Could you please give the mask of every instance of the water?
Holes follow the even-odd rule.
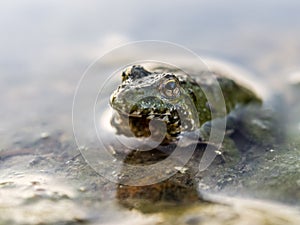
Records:
[[[253,74],[253,79],[265,80],[272,89],[283,95],[289,106],[282,109],[292,116],[287,117],[288,133],[285,149],[289,154],[277,153],[279,149],[273,149],[266,159],[262,159],[249,176],[247,187],[222,191],[231,196],[239,195],[286,204],[288,213],[283,215],[293,220],[294,211],[299,209],[299,153],[297,137],[299,133],[298,98],[299,94],[296,84],[291,89],[289,76],[299,77],[300,37],[300,2],[295,0],[285,1],[263,1],[239,2],[232,0],[224,2],[219,0],[211,2],[203,1],[149,1],[145,2],[135,1],[128,2],[114,1],[107,2],[101,1],[41,1],[30,0],[25,2],[21,1],[1,1],[0,6],[0,25],[1,29],[0,44],[0,92],[0,147],[2,154],[0,164],[0,223],[37,224],[44,214],[44,222],[50,224],[67,221],[75,223],[82,221],[88,223],[115,224],[135,222],[141,224],[152,224],[162,220],[166,224],[177,219],[175,215],[146,216],[137,211],[129,211],[120,207],[114,199],[116,186],[96,174],[79,156],[73,135],[72,124],[72,102],[77,83],[90,63],[113,48],[130,41],[137,41],[146,39],[170,41],[184,46],[203,56],[217,58],[237,65]],[[198,214],[197,206],[181,216],[180,221],[189,216]],[[204,190],[211,181],[204,180],[201,184]],[[262,212],[267,206],[258,199]],[[27,210],[33,213],[30,218],[25,219]],[[48,211],[38,211],[42,208],[50,208],[53,214]],[[280,219],[270,224],[285,224]],[[109,76],[104,73],[99,75],[105,79]],[[69,208],[69,213],[65,213],[65,208]],[[275,216],[268,210],[270,217]],[[243,203],[242,199],[234,202]],[[251,207],[252,202],[244,208]],[[228,211],[233,212],[230,205]],[[221,216],[219,222],[225,219]]]

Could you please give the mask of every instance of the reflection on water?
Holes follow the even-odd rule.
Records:
[[[146,216],[136,211],[128,211],[115,204],[114,200],[116,187],[96,174],[79,155],[73,138],[71,113],[73,96],[78,81],[86,68],[92,61],[112,48],[129,41],[145,39],[154,39],[170,41],[186,46],[200,55],[221,58],[245,68],[255,74],[254,81],[263,80],[287,102],[285,107],[281,107],[288,116],[287,123],[286,145],[267,150],[267,156],[242,171],[247,171],[247,177],[240,181],[234,190],[227,188],[214,191],[272,200],[298,207],[300,198],[299,155],[299,88],[296,74],[291,77],[293,84],[292,89],[287,78],[291,71],[298,71],[300,54],[299,31],[300,16],[299,12],[300,2],[296,0],[284,1],[263,1],[239,2],[231,0],[224,2],[220,0],[212,2],[202,1],[150,1],[141,3],[136,0],[129,2],[105,2],[93,0],[86,2],[77,1],[67,2],[30,0],[25,2],[12,0],[0,2],[0,25],[1,29],[0,44],[0,106],[0,224],[4,224],[8,221],[18,224],[35,224],[41,221],[48,224],[68,222],[73,223],[102,224],[151,224],[176,220],[179,215],[175,213]],[[211,224],[217,214],[220,223],[226,221],[230,224],[234,223],[234,218],[242,218],[247,221],[267,215],[271,224],[300,224],[293,208],[278,206],[275,210],[276,215],[263,203],[248,202],[245,207],[236,206],[243,200],[232,200],[234,204],[227,206],[217,204],[204,209],[199,206],[191,207],[178,220],[183,224]],[[207,180],[205,178],[199,187],[205,190]],[[234,177],[228,176],[221,181],[231,182]],[[40,137],[43,132],[49,133],[49,137]],[[98,74],[105,80],[109,74]],[[201,216],[197,216],[200,210],[206,212]],[[276,213],[286,208],[282,215]]]

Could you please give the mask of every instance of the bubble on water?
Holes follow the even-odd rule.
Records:
[[[109,105],[110,96],[121,82],[121,72],[130,65],[136,65],[143,64],[151,71],[152,67],[159,65],[179,70],[185,73],[185,68],[189,67],[196,71],[201,71],[201,74],[208,82],[217,84],[215,89],[211,90],[205,86],[201,87],[208,100],[208,104],[219,112],[226,113],[224,98],[216,80],[209,71],[206,65],[196,54],[185,48],[172,43],[156,41],[146,41],[144,42],[136,42],[116,48],[101,57],[90,66],[88,68],[79,82],[74,98],[73,107],[73,126],[74,134],[78,146],[85,146],[85,150],[80,149],[82,155],[92,168],[101,175],[113,182],[129,185],[147,185],[156,183],[167,179],[178,172],[178,168],[183,168],[192,156],[197,146],[199,138],[199,130],[194,130],[194,135],[181,135],[170,155],[165,159],[149,165],[137,165],[129,164],[124,161],[129,153],[134,150],[145,151],[152,150],[160,146],[166,133],[166,128],[162,122],[153,118],[150,123],[150,137],[137,138],[133,136],[124,135],[125,130],[118,134],[115,128],[111,126],[111,120],[113,112]],[[199,170],[205,170],[212,162],[217,155],[215,150],[221,146],[225,132],[226,120],[222,121],[217,127],[213,122],[210,130],[210,134],[208,142],[214,143],[213,147],[209,144],[204,152],[199,166]],[[173,116],[175,120],[180,119],[183,127],[189,128],[188,120],[196,127],[200,127],[198,115],[197,111],[191,99],[187,99],[188,103],[188,107],[182,112],[178,110],[178,115]],[[114,58],[114,56],[126,53],[124,60],[113,63],[108,66],[105,62]],[[122,123],[125,122],[116,120],[120,125],[121,129],[125,128]],[[216,117],[215,112],[212,112],[212,119]],[[171,98],[168,103],[173,104]],[[120,177],[124,177],[129,179],[120,179]],[[112,177],[112,170],[114,174]]]

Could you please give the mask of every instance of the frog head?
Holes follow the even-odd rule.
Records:
[[[190,108],[193,103],[190,96],[182,86],[180,77],[171,73],[161,73],[155,72],[151,73],[140,66],[132,66],[124,71],[122,74],[122,83],[111,96],[110,100],[110,104],[116,113],[112,120],[112,125],[116,128],[119,133],[126,134],[131,133],[138,137],[146,137],[150,136],[149,123],[152,119],[161,121],[167,126],[167,131],[166,138],[176,137],[182,130],[190,129],[194,126],[195,122],[192,118],[192,111]],[[182,119],[183,114],[187,122],[184,123],[184,127],[181,126],[183,121]]]

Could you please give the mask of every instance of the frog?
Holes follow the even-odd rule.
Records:
[[[111,122],[112,126],[116,129],[116,133],[122,135],[143,138],[151,136],[151,132],[155,134],[155,128],[151,130],[151,120],[157,120],[162,122],[166,125],[166,129],[162,143],[169,144],[177,140],[184,133],[190,131],[200,130],[199,142],[207,142],[209,138],[209,129],[211,128],[212,110],[214,110],[214,117],[220,117],[229,115],[227,127],[228,133],[233,132],[236,127],[233,120],[237,120],[237,113],[242,111],[243,107],[251,105],[256,108],[262,106],[262,99],[253,91],[247,87],[217,72],[210,72],[217,82],[210,82],[204,77],[198,76],[192,76],[179,70],[172,70],[166,67],[158,67],[150,72],[140,65],[133,65],[122,72],[122,82],[110,97],[110,105],[114,112]],[[210,85],[219,85],[223,95],[226,109],[225,115],[218,111],[210,104],[203,87],[214,89]],[[157,130],[162,130],[158,124]],[[156,132],[158,136],[162,134],[160,132]],[[253,136],[251,133],[245,136]],[[189,115],[195,113],[198,115]]]
[[[198,193],[198,179],[195,175],[199,172],[197,166],[206,146],[214,143],[209,143],[210,130],[213,121],[217,122],[225,117],[227,121],[225,135],[220,149],[216,148],[218,154],[212,167],[208,167],[213,175],[213,168],[215,164],[224,164],[228,167],[233,167],[238,164],[249,145],[255,143],[259,145],[264,144],[267,137],[273,137],[271,130],[275,130],[271,126],[273,118],[269,113],[265,113],[263,109],[263,99],[255,91],[218,71],[210,71],[209,75],[213,77],[218,82],[214,83],[201,76],[201,72],[197,73],[193,72],[188,73],[181,70],[162,66],[152,67],[151,70],[145,69],[143,65],[132,65],[124,70],[121,74],[122,82],[111,95],[109,104],[113,110],[111,124],[115,129],[116,134],[141,139],[150,137],[155,139],[156,135],[162,139],[161,146],[170,146],[172,150],[185,133],[200,131],[197,140],[197,149],[191,160],[186,164],[184,169],[167,179],[158,183],[145,186],[129,186],[119,183],[117,189],[117,197],[123,206],[134,208],[138,205],[144,205],[138,209],[149,208],[153,203],[172,202],[190,203],[204,200]],[[146,164],[163,160],[171,153],[161,154],[161,148],[158,147],[150,151],[144,151],[134,150],[124,158],[124,163],[135,164]],[[212,85],[218,85],[224,98],[225,106],[225,113],[216,111],[207,98],[204,88],[214,90]],[[154,119],[165,125],[165,131],[160,133],[162,129],[161,124],[151,128],[151,123]],[[267,144],[271,143],[274,139],[270,138]],[[223,171],[223,167],[215,171]],[[217,115],[213,119],[212,114]]]

